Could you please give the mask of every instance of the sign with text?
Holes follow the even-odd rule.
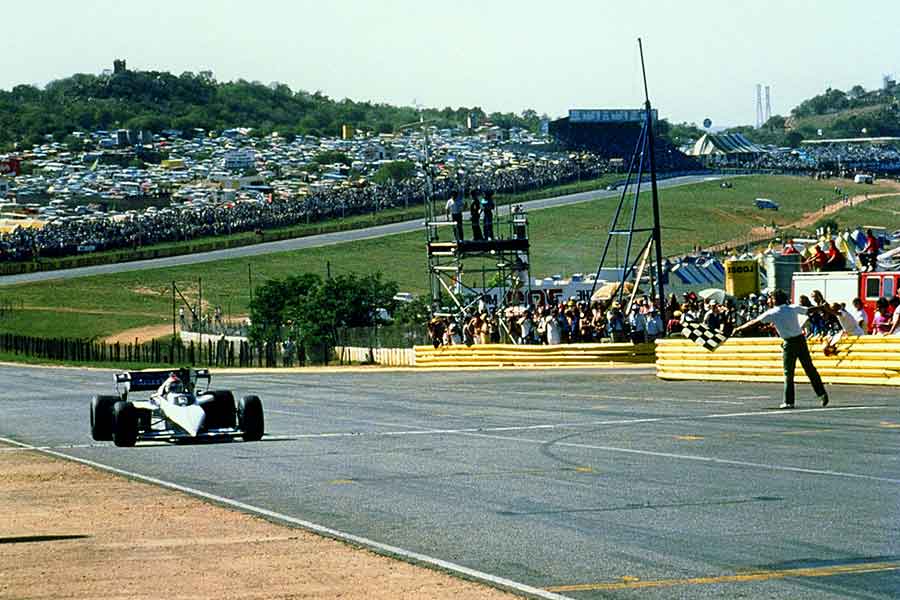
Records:
[[[644,121],[646,113],[644,109],[569,109],[569,118],[571,123],[639,123]],[[657,112],[654,108],[651,112],[654,123],[658,117]]]

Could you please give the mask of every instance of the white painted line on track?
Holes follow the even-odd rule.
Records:
[[[433,557],[379,542],[239,501],[168,481],[117,468],[90,460],[68,455],[64,453],[40,448],[11,439],[0,437],[0,441],[29,450],[38,451],[49,455],[83,464],[112,473],[188,494],[247,512],[294,525],[321,535],[367,548],[382,554],[403,559],[415,563],[428,565],[503,589],[509,590],[539,598],[545,598],[551,600],[571,600],[568,597]]]
[[[419,425],[409,425],[401,423],[393,423],[369,420],[352,418],[353,417],[330,417],[335,419],[386,427],[404,427],[412,429],[418,429]],[[282,414],[300,418],[310,418],[308,414],[298,413],[300,412],[267,408],[265,412],[268,413]]]
[[[494,435],[481,433],[467,433],[468,436],[490,439],[542,445],[549,445],[573,448],[667,458],[733,466],[747,467],[760,469],[856,479],[860,479],[885,483],[900,484],[900,479],[845,472],[770,464],[700,456],[652,451],[568,442],[560,442]]]
[[[67,444],[52,446],[34,446],[22,447],[18,446],[10,447],[0,447],[0,452],[17,452],[37,450],[43,451],[48,450],[80,449],[99,447],[106,447],[106,444]]]
[[[669,417],[655,417],[542,424],[485,427],[417,429],[409,425],[396,425],[402,427],[409,427],[411,430],[397,431],[364,431],[299,433],[295,435],[284,434],[284,436],[298,439],[350,437],[361,437],[462,434],[567,429],[613,425],[627,425],[647,423],[660,423],[742,417],[788,416],[808,413],[868,410],[887,408],[887,406],[854,406],[823,408],[795,409],[788,411],[771,410],[750,412],[722,413]],[[301,414],[280,410],[269,410],[267,411],[296,416],[306,416]],[[267,434],[266,439],[272,439]]]

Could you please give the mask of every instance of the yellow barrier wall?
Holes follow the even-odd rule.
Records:
[[[780,338],[730,338],[712,353],[684,338],[670,338],[657,341],[656,354],[657,376],[662,379],[683,380],[770,382],[783,382],[783,373],[781,343]],[[824,342],[819,340],[808,342],[814,362],[824,382],[832,383],[900,386],[900,337],[864,336],[844,338],[839,344],[837,356],[826,357],[823,352]],[[796,372],[796,382],[808,382],[798,361]]]
[[[654,348],[652,344],[609,343],[605,344],[569,344],[550,346],[531,346],[504,344],[493,344],[466,346],[442,346],[436,349],[431,346],[415,346],[415,366],[420,367],[437,367],[448,368],[471,367],[537,367],[592,366],[604,365],[613,362],[638,363],[652,363],[654,359]]]

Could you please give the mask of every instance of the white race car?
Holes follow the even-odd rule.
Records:
[[[211,377],[208,370],[183,368],[175,371],[140,371],[117,373],[114,377],[117,395],[99,395],[92,398],[90,406],[91,433],[94,440],[103,441],[111,440],[118,446],[134,446],[138,440],[158,440],[175,441],[186,439],[241,437],[244,441],[258,441],[264,435],[264,420],[261,400],[255,395],[244,396],[237,404],[231,391],[212,391],[208,390]],[[129,392],[152,391],[147,400],[128,400]],[[205,390],[198,389],[199,380],[206,380]]]

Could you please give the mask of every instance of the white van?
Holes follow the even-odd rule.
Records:
[[[872,175],[864,174],[857,174],[854,178],[854,183],[859,184],[874,184],[874,179]]]

